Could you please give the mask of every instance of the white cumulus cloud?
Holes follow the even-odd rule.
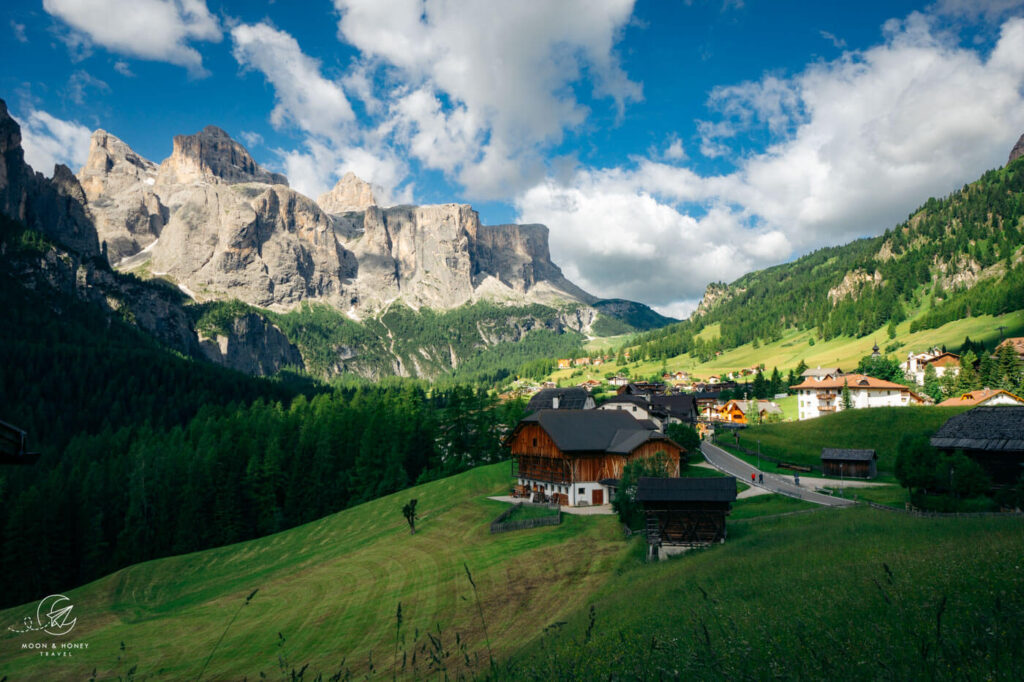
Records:
[[[196,41],[218,42],[221,38],[221,29],[218,21],[209,11],[204,0],[42,0],[45,11],[67,24],[73,32],[73,42],[99,45],[113,52],[155,61],[162,61],[186,67],[192,75],[205,75],[201,55],[190,43]]]
[[[641,86],[629,80],[620,65],[613,47],[632,13],[633,0],[528,0],[506,3],[482,3],[469,0],[334,0],[340,14],[339,35],[361,51],[366,61],[386,67],[396,86],[384,96],[392,111],[398,140],[426,167],[441,170],[465,186],[470,195],[486,198],[508,196],[509,190],[528,185],[542,169],[542,151],[561,140],[565,130],[583,125],[589,111],[572,94],[572,86],[582,80],[585,69],[597,97],[610,97],[621,111],[627,102],[641,98]]]
[[[91,129],[75,122],[59,119],[44,111],[32,110],[25,119],[20,120],[22,137],[22,144],[26,161],[33,169],[51,177],[55,164],[65,164],[75,172],[87,161],[90,145]]]
[[[1024,19],[1014,18],[1002,24],[999,40],[987,57],[937,32],[928,16],[915,13],[904,20],[887,23],[884,42],[867,50],[846,53],[835,61],[814,63],[790,79],[768,74],[760,81],[717,89],[710,100],[724,118],[704,125],[705,143],[718,152],[722,139],[765,129],[777,140],[763,152],[738,160],[736,171],[721,176],[700,176],[687,169],[640,159],[627,167],[579,171],[568,180],[547,180],[522,193],[515,202],[520,220],[550,225],[553,258],[599,295],[631,297],[653,303],[668,311],[686,309],[699,298],[707,281],[732,279],[752,269],[765,267],[817,247],[884,232],[930,196],[942,196],[1002,163],[1024,125]]]

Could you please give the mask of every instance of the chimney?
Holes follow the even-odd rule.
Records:
[[[560,400],[559,396],[554,396],[552,399],[552,409],[556,410],[559,408],[559,404]]]

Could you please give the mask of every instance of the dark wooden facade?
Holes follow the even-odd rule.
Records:
[[[667,453],[670,463],[670,474],[678,477],[681,448],[670,440],[648,441],[627,454],[615,454],[604,452],[563,453],[539,424],[522,424],[508,444],[517,467],[516,476],[561,485],[568,485],[581,481],[598,481],[602,479],[621,478],[625,465],[634,459],[653,456],[659,451]]]
[[[695,501],[680,501],[670,502],[643,502],[647,526],[648,542],[655,545],[698,546],[724,541],[726,537],[726,517],[732,508],[730,502]]]
[[[852,450],[827,448],[822,451],[821,460],[823,475],[833,477],[870,479],[877,477],[877,453],[873,450]]]

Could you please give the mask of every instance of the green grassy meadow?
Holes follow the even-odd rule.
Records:
[[[360,676],[438,677],[488,673],[488,639],[498,664],[496,676],[587,679],[651,661],[678,646],[686,656],[675,664],[699,672],[710,661],[694,649],[694,625],[702,616],[713,635],[722,676],[740,670],[751,656],[768,666],[784,647],[813,674],[820,659],[794,643],[817,632],[818,621],[848,650],[856,628],[880,618],[882,631],[892,625],[871,579],[884,580],[880,562],[889,562],[899,582],[900,615],[917,627],[934,620],[934,598],[918,603],[922,592],[951,595],[948,639],[959,638],[1003,666],[1011,655],[995,648],[1019,635],[1019,629],[1006,632],[993,603],[996,594],[1019,621],[1024,610],[1024,523],[1019,519],[918,519],[863,509],[787,514],[816,508],[806,502],[770,495],[737,501],[729,521],[729,542],[656,565],[644,564],[642,539],[625,540],[615,516],[563,516],[562,525],[490,536],[488,524],[508,506],[485,498],[509,490],[509,464],[503,462],[416,487],[262,539],[133,566],[67,593],[79,622],[63,641],[89,644],[69,658],[44,658],[20,645],[54,638],[5,630],[0,635],[0,674],[15,680],[87,679],[95,668],[97,679],[128,678],[133,666],[138,679],[194,679],[223,634],[203,680],[281,678],[289,671],[310,664],[307,673],[347,671]],[[578,648],[575,640],[588,621],[591,603],[598,614],[592,641],[602,641],[604,654]],[[988,613],[996,633],[981,642],[967,620]],[[410,498],[418,499],[417,533],[412,536],[399,509]],[[0,612],[0,622],[15,624],[34,614],[35,603]],[[716,600],[712,612],[697,587]],[[643,649],[653,641],[658,648],[652,659]],[[472,571],[478,602],[464,564]],[[401,603],[401,629],[395,615]]]
[[[910,334],[910,324],[927,310],[922,309],[898,325],[896,338],[890,340],[884,327],[862,338],[839,337],[826,341],[814,339],[814,345],[810,345],[815,331],[790,329],[778,341],[760,344],[758,348],[749,343],[727,351],[705,363],[688,355],[677,356],[664,361],[632,362],[627,365],[632,377],[642,378],[661,373],[663,366],[672,371],[685,371],[700,379],[764,363],[769,372],[776,366],[783,374],[803,360],[810,367],[840,366],[845,372],[853,371],[862,357],[871,353],[872,346],[876,343],[883,349],[891,344],[900,346],[891,353],[903,360],[909,351],[920,352],[932,346],[958,348],[966,336],[993,347],[1000,339],[999,326],[1004,326],[1004,336],[1024,336],[1024,311],[1017,311],[999,316],[979,316],[954,321],[936,329],[921,330]],[[574,370],[559,370],[552,373],[551,379],[562,384],[575,384],[590,378],[602,380],[606,372],[620,371],[614,362],[594,368],[583,368],[583,373],[573,376]],[[696,337],[709,341],[719,335],[719,325],[706,326]]]
[[[692,679],[715,680],[812,679],[896,680],[919,679],[971,679],[1016,680],[1024,676],[1024,655],[1019,645],[1024,623],[1024,520],[1017,518],[925,519],[859,507],[741,521],[731,516],[728,542],[656,564],[643,564],[633,558],[565,623],[539,636],[513,660],[504,675],[511,679]]]
[[[490,536],[488,523],[508,506],[485,498],[509,490],[508,462],[481,468],[376,500],[291,530],[249,542],[136,565],[68,593],[79,621],[68,640],[89,643],[88,649],[68,658],[46,660],[18,649],[22,643],[41,639],[4,630],[0,636],[0,671],[14,679],[85,679],[95,667],[100,677],[114,677],[137,664],[139,675],[193,680],[207,655],[249,593],[260,590],[241,611],[209,666],[203,679],[259,679],[260,672],[276,677],[279,653],[300,666],[308,662],[311,670],[336,671],[341,663],[359,674],[373,667],[389,671],[395,640],[396,610],[400,601],[409,656],[417,629],[420,644],[438,625],[449,639],[458,631],[473,654],[487,656],[479,618],[463,564],[468,565],[476,582],[495,655],[507,656],[550,621],[566,618],[571,608],[602,584],[624,557],[627,548],[614,516],[564,516],[562,525]],[[400,509],[409,498],[417,498],[420,519],[412,536]],[[0,622],[15,624],[36,611],[34,603],[0,612]]]
[[[738,432],[739,444],[755,451],[759,440],[761,452],[773,458],[808,466],[819,466],[822,447],[831,447],[875,449],[878,455],[878,471],[893,472],[899,441],[903,435],[931,435],[949,418],[963,411],[963,407],[927,407],[888,407],[843,411],[809,420],[756,426],[751,426]],[[727,438],[722,441],[727,445],[731,439]]]

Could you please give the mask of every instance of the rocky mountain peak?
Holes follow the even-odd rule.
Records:
[[[1015,145],[1010,152],[1007,164],[1011,163],[1022,156],[1024,156],[1024,134],[1022,134]]]
[[[347,172],[330,191],[320,195],[317,202],[321,209],[328,213],[341,213],[353,211],[363,211],[372,206],[377,205],[371,185],[351,172]]]
[[[93,176],[109,174],[115,170],[137,176],[143,173],[155,175],[157,169],[157,165],[141,157],[124,142],[115,136],[99,128],[91,135],[89,156],[80,174],[80,179]]]
[[[200,182],[232,184],[250,182],[285,185],[289,184],[285,176],[267,171],[260,167],[245,148],[220,128],[210,125],[194,135],[179,135],[174,137],[172,155],[161,164],[158,181],[162,184],[184,184]]]
[[[83,191],[76,178],[65,165],[55,166],[53,180],[49,180],[25,163],[19,124],[9,115],[5,102],[0,99],[0,212],[22,222],[28,227],[46,235],[58,243],[86,256],[98,255],[100,251],[97,234],[85,204]]]

